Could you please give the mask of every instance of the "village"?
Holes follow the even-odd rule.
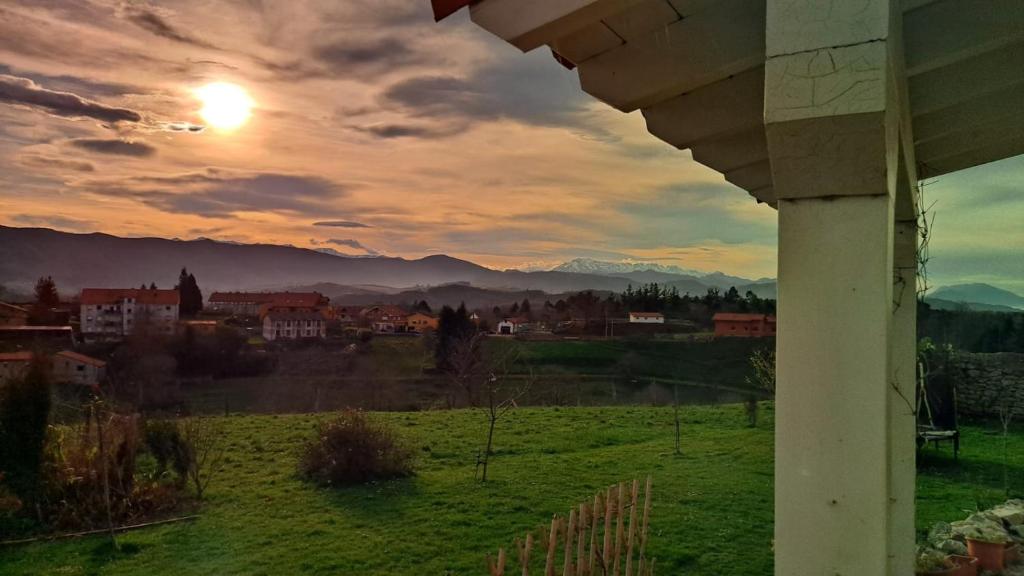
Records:
[[[104,382],[106,361],[75,351],[90,343],[115,343],[134,336],[169,338],[189,333],[198,336],[212,336],[219,330],[233,330],[244,336],[249,345],[260,346],[287,343],[312,343],[375,337],[413,337],[431,335],[439,328],[439,317],[424,300],[413,305],[379,304],[360,306],[332,304],[329,298],[317,292],[212,292],[201,308],[183,312],[182,291],[143,286],[139,288],[84,288],[72,298],[47,302],[0,303],[0,382],[22,375],[36,352],[51,354],[55,381],[98,387]],[[712,317],[713,330],[703,331],[692,321],[665,317],[663,312],[631,311],[620,317],[589,318],[575,315],[563,301],[553,304],[546,300],[535,313],[528,300],[467,313],[479,332],[495,337],[513,337],[529,339],[653,337],[680,334],[690,339],[774,337],[776,329],[774,315],[759,313],[716,312]],[[587,325],[597,326],[600,334],[587,334]]]

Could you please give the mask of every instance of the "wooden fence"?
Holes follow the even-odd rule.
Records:
[[[505,550],[500,548],[496,558],[488,556],[487,560],[490,576],[509,576],[539,574],[547,576],[649,576],[654,574],[654,560],[646,557],[651,500],[651,480],[648,476],[641,495],[638,479],[633,481],[631,487],[621,483],[595,495],[592,502],[584,502],[570,511],[568,517],[553,517],[549,528],[541,527],[536,540],[533,533],[527,534],[525,540],[516,539],[515,561],[519,567],[512,568]],[[543,565],[543,572],[530,571]],[[642,508],[637,504],[642,500]]]

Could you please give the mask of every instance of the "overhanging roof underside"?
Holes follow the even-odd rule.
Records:
[[[624,112],[641,110],[651,134],[680,149],[690,149],[695,160],[724,174],[727,180],[749,191],[759,201],[775,203],[764,121],[765,2],[753,0],[480,0],[470,5],[473,22],[525,51],[547,45],[564,61],[576,66],[583,91]],[[1024,153],[1024,3],[1020,0],[902,0],[905,73],[918,175],[923,179]]]

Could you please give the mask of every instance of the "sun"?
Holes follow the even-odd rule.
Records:
[[[214,82],[195,89],[193,92],[203,105],[199,113],[206,124],[216,130],[225,131],[232,131],[241,127],[249,120],[254,103],[246,90],[235,84],[224,82]]]

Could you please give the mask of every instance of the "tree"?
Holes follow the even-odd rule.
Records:
[[[197,498],[201,500],[212,479],[221,470],[225,449],[223,425],[220,421],[209,417],[196,416],[183,419],[179,422],[179,427],[181,436],[190,453],[187,462],[187,477],[192,482]]]
[[[463,302],[457,310],[445,305],[439,316],[438,328],[436,337],[435,364],[438,369],[446,372],[450,370],[455,343],[477,332],[477,327],[473,324]]]
[[[759,349],[754,351],[749,360],[753,375],[746,380],[752,389],[745,400],[745,404],[750,427],[756,427],[758,414],[758,398],[755,391],[759,390],[774,395],[776,387],[776,361],[774,349]]]
[[[54,281],[50,275],[46,277],[40,277],[37,282],[35,288],[35,301],[38,305],[47,309],[53,308],[59,306],[60,302],[59,295]]]
[[[470,404],[485,416],[487,425],[483,450],[478,453],[476,465],[481,483],[487,481],[490,459],[492,455],[496,429],[500,419],[518,405],[518,401],[529,391],[533,382],[532,372],[525,378],[516,379],[511,374],[521,355],[519,345],[504,346],[496,352],[486,353],[482,345],[485,335],[481,333],[467,334],[452,344],[451,370],[449,374],[454,384],[465,392]]]
[[[202,294],[193,275],[188,272],[186,268],[182,268],[179,277],[178,283],[175,288],[179,291],[180,303],[179,309],[181,316],[188,317],[194,316],[202,310],[203,306],[203,301]]]
[[[531,305],[528,299],[524,298],[524,299],[519,307],[520,313],[527,318],[531,318]]]
[[[429,304],[426,300],[420,300],[415,307],[415,311],[421,312],[427,314],[431,314],[432,310]]]
[[[21,378],[14,378],[2,389],[3,395],[0,399],[0,466],[8,486],[26,504],[34,507],[39,511],[40,498],[41,474],[51,402],[51,380],[49,363],[46,357],[36,354],[32,359],[25,375]]]

